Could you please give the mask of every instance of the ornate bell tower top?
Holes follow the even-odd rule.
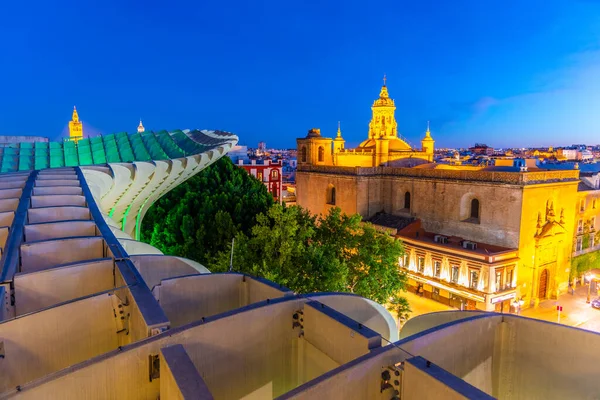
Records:
[[[79,122],[79,119],[77,111],[75,105],[73,110],[72,117],[72,121],[75,122]]]
[[[140,122],[137,128],[137,132],[139,133],[143,133],[145,130],[145,129],[142,123],[142,121],[140,118]]]
[[[384,83],[379,94],[379,98],[374,101],[372,108],[372,119],[369,125],[369,138],[376,139],[380,138],[389,139],[397,138],[397,125],[394,114],[396,108],[393,100],[389,96],[386,84],[387,79],[384,74]]]
[[[395,107],[394,100],[390,98],[388,92],[386,84],[387,79],[385,75],[383,79],[384,83],[381,89],[379,96],[379,98],[374,101],[373,106],[374,107],[394,107],[395,111]]]
[[[76,141],[83,139],[83,130],[82,123],[79,119],[77,111],[75,105],[72,114],[72,119],[69,123],[69,140]]]

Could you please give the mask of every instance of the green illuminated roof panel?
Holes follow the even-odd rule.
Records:
[[[225,141],[208,135],[200,131],[176,130],[171,132],[163,130],[158,132],[147,131],[130,135],[124,132],[108,135],[82,139],[77,142],[72,141],[56,142],[34,142],[14,143],[0,149],[0,172],[11,172],[69,166],[101,165],[111,163],[141,161],[164,160],[182,157],[205,152]]]

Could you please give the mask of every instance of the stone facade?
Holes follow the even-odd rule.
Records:
[[[297,174],[297,194],[298,204],[317,214],[326,212],[328,208],[337,206],[347,213],[360,213],[366,220],[379,212],[418,219],[423,231],[486,245],[517,251],[514,267],[516,273],[512,287],[515,291],[511,299],[522,301],[524,307],[537,304],[541,299],[554,298],[568,289],[573,234],[575,226],[579,171],[543,171],[501,172],[493,170],[439,166],[443,168],[402,168],[380,167],[373,168],[313,166],[299,166]],[[507,288],[494,288],[495,269],[478,274],[488,280],[474,287],[480,292],[475,296],[485,299],[477,303],[477,308],[494,309],[490,301],[495,293],[499,293]],[[473,263],[473,256],[466,250],[458,258],[479,268],[483,265],[493,266],[496,261]],[[328,192],[336,192],[335,203],[328,202]],[[432,254],[428,254],[426,264],[433,264]],[[473,217],[473,204],[477,204],[476,218]],[[462,285],[471,290],[471,284],[466,281]],[[503,272],[502,281],[506,282],[508,276]],[[425,265],[430,272],[433,265]]]

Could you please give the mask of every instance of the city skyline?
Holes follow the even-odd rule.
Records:
[[[385,2],[366,7],[356,1],[323,5],[271,5],[265,3],[251,7],[241,4],[231,7],[183,2],[166,9],[114,3],[111,10],[96,10],[84,4],[62,8],[41,4],[32,12],[19,4],[7,5],[5,15],[12,16],[0,28],[7,39],[5,53],[10,62],[0,64],[0,70],[5,76],[0,123],[4,135],[40,135],[55,140],[65,134],[73,105],[77,106],[87,134],[135,131],[140,115],[149,130],[172,126],[217,127],[239,134],[242,144],[251,145],[263,140],[276,148],[293,148],[295,139],[304,136],[309,128],[320,127],[324,136],[334,137],[339,120],[349,147],[361,141],[368,129],[371,102],[377,97],[383,75],[387,74],[390,96],[396,101],[399,132],[413,144],[418,143],[429,119],[437,147],[466,147],[480,141],[494,147],[568,146],[573,143],[596,144],[600,121],[594,114],[598,90],[600,58],[600,5],[587,0],[566,4],[559,2],[500,3],[404,6]],[[92,17],[104,22],[93,26],[87,23]],[[184,23],[183,16],[200,23]]]

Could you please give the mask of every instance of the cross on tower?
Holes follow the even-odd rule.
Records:
[[[386,86],[386,81],[387,79],[385,73],[383,78],[384,86]]]

